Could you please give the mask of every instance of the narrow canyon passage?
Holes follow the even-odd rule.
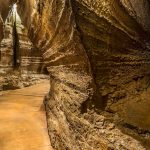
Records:
[[[49,82],[45,82],[26,88],[12,91],[8,91],[8,92],[0,95],[0,146],[0,150],[52,150],[50,144],[47,128],[46,117],[44,109],[42,108],[44,95],[48,92],[49,86]]]
[[[150,0],[0,0],[0,91],[7,93],[0,96],[0,150],[16,148],[16,150],[38,150],[51,149],[51,145],[54,150],[150,150],[150,49]],[[31,86],[35,83],[39,83],[40,79],[47,80],[46,84]],[[46,113],[40,110],[45,95],[45,108]],[[14,91],[5,92],[14,89]],[[32,87],[24,88],[28,86]]]

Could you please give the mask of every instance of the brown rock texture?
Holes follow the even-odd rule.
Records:
[[[50,91],[46,98],[45,102],[47,114],[47,118],[50,140],[53,148],[57,150],[76,150],[80,149],[87,150],[114,149],[119,150],[134,149],[138,150],[150,149],[150,118],[148,114],[150,113],[149,93],[150,77],[150,18],[150,0],[61,0],[26,0],[18,2],[18,11],[23,23],[27,28],[30,39],[41,51],[50,76]]]
[[[125,122],[142,128],[149,131],[150,123],[148,120],[147,115],[145,115],[149,113],[149,97],[147,96],[149,87],[150,73],[149,63],[150,57],[150,33],[149,35],[150,25],[149,17],[150,11],[150,7],[149,2],[145,0],[143,1],[134,0],[128,1],[102,1],[104,2],[96,1],[87,1],[85,0],[81,1],[79,0],[74,2],[74,5],[77,25],[82,37],[82,41],[89,57],[91,64],[98,93],[101,97],[97,99],[95,105],[96,109],[102,99],[106,111],[117,113],[122,117]],[[145,108],[144,110],[140,110],[141,108]]]

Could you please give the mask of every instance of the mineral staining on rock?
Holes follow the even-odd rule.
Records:
[[[106,149],[131,149],[129,150],[137,149],[141,150],[150,148],[150,118],[148,114],[150,113],[149,93],[150,77],[149,65],[150,57],[150,22],[149,18],[150,12],[150,5],[148,0],[66,0],[37,0],[26,0],[24,1],[18,1],[18,12],[25,27],[27,28],[29,37],[32,42],[41,52],[49,73],[51,86],[49,95],[46,98],[46,102],[47,118],[50,140],[54,149],[58,150],[73,149],[93,150]],[[0,26],[4,22],[5,16],[0,8],[2,16],[0,20]]]

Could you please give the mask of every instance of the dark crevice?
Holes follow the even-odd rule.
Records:
[[[124,126],[124,127],[135,131],[137,133],[141,135],[144,134],[150,134],[150,131],[149,130],[145,130],[141,128],[139,128],[130,124],[126,123],[122,125]]]
[[[13,60],[14,64],[13,65],[14,69],[18,69],[20,65],[20,53],[19,48],[20,50],[19,45],[19,37],[17,32],[17,28],[16,17],[15,15],[15,19],[13,25],[13,51],[14,55],[13,56]]]

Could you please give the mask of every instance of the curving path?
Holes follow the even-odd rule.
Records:
[[[12,91],[8,91],[8,92],[2,95],[0,95],[0,150],[52,150],[49,139],[48,134],[46,121],[46,117],[44,109],[40,109],[42,108],[43,100],[44,95],[48,92],[49,88],[49,83],[47,80],[47,82],[36,85],[26,88]]]

